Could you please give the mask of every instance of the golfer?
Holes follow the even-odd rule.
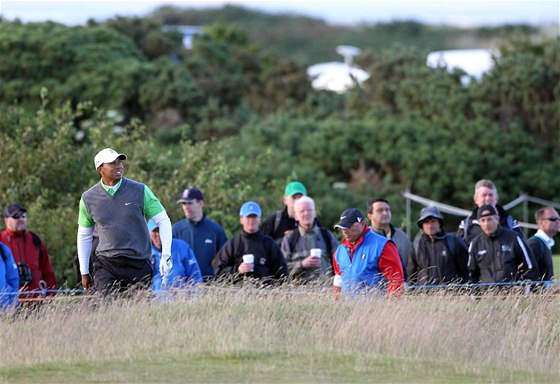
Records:
[[[150,289],[152,276],[151,255],[151,242],[146,223],[146,219],[152,219],[159,227],[162,246],[160,268],[162,276],[166,276],[171,270],[171,247],[172,233],[170,220],[163,206],[147,186],[139,182],[123,177],[123,162],[128,157],[108,147],[98,152],[94,159],[95,170],[101,175],[101,181],[82,194],[79,207],[77,247],[83,286],[87,291],[93,287],[104,295],[111,293],[124,293],[133,288]],[[89,267],[89,261],[92,242],[93,225],[97,225],[99,241],[96,251],[97,258],[94,264],[95,275],[93,279]]]

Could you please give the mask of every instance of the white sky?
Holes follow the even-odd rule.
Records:
[[[291,12],[321,18],[335,24],[348,24],[360,22],[374,23],[379,21],[406,20],[413,19],[424,23],[439,24],[443,23],[464,26],[495,25],[507,23],[527,23],[535,25],[560,25],[560,0],[435,0],[423,1],[401,0],[388,1],[384,0],[261,0],[231,0],[227,1],[213,0],[117,0],[110,1],[76,0],[71,1],[47,0],[0,0],[0,13],[7,20],[18,18],[25,22],[52,20],[70,25],[83,24],[90,18],[100,21],[118,14],[125,16],[143,16],[159,6],[167,4],[188,8],[220,7],[227,3],[240,5],[273,13],[280,12]]]

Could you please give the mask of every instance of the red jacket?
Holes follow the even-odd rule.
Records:
[[[40,240],[41,252],[37,247],[33,240],[33,235],[28,231],[16,233],[9,229],[5,229],[0,235],[0,240],[10,248],[13,254],[15,262],[19,265],[23,263],[28,265],[32,274],[32,283],[20,288],[25,291],[36,290],[40,290],[41,288],[39,283],[41,280],[45,281],[47,289],[57,289],[57,282],[54,271],[48,253],[47,249],[43,241]],[[21,298],[30,297],[27,295],[22,295]]]

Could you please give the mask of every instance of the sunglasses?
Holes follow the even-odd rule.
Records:
[[[559,221],[560,219],[560,217],[552,217],[548,218],[544,218],[544,220],[548,220],[554,222]]]
[[[10,217],[14,219],[26,218],[26,213],[17,213],[13,215]]]

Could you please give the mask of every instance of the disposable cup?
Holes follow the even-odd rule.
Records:
[[[252,266],[251,271],[255,270],[254,269],[254,255],[252,254],[246,254],[244,255],[243,256],[243,262],[247,264],[251,264]]]
[[[313,257],[317,258],[321,258],[321,256],[322,250],[319,248],[314,248],[310,250],[310,255]]]

